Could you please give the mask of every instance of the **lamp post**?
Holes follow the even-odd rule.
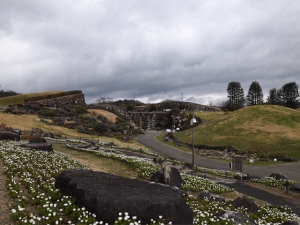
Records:
[[[194,166],[194,126],[193,124],[197,122],[195,118],[194,117],[194,111],[193,113],[193,117],[190,122],[190,124],[192,127],[192,161],[191,165],[192,163],[192,169]]]

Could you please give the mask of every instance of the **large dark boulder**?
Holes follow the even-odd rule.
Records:
[[[287,178],[284,174],[280,173],[273,173],[269,176],[272,177],[277,180],[283,179],[287,179]]]
[[[47,133],[43,133],[42,136],[43,137],[55,138],[55,135],[53,133],[49,132]]]
[[[165,161],[165,159],[160,157],[154,157],[153,160],[153,162],[159,164],[163,164]]]
[[[48,152],[53,151],[52,144],[48,143],[28,143],[26,144],[22,144],[21,147],[29,148],[35,150],[43,151],[47,151]]]
[[[292,186],[292,187],[298,190],[300,190],[300,182],[295,184]]]
[[[160,169],[154,174],[150,177],[150,180],[156,182],[162,183],[163,184],[167,184],[171,186],[180,187],[184,182],[181,176],[179,171],[174,167],[170,165],[168,165]]]
[[[236,208],[242,207],[247,208],[247,211],[251,213],[257,213],[259,209],[259,208],[255,202],[248,197],[244,195],[242,196],[237,198],[232,201],[232,205]]]
[[[237,212],[233,211],[229,211],[225,210],[225,211],[220,212],[214,215],[219,218],[223,218],[225,217],[229,219],[235,221],[232,223],[238,225],[242,224],[253,225],[255,224],[255,221],[247,216],[247,215]]]
[[[169,187],[153,183],[144,182],[139,180],[129,179],[106,173],[80,169],[81,170],[68,170],[64,171],[56,178],[55,187],[61,190],[64,195],[73,196],[76,198],[76,202],[79,207],[84,207],[89,211],[96,214],[97,219],[105,222],[111,224],[118,218],[119,212],[127,212],[133,216],[137,216],[137,219],[142,221],[142,224],[150,223],[151,219],[157,220],[161,214],[166,220],[166,224],[171,221],[174,224],[193,224],[193,212],[185,202],[182,195],[177,191]]]
[[[20,139],[20,134],[15,132],[4,131],[0,131],[0,140],[10,140],[19,141]]]
[[[29,139],[29,143],[46,143],[46,139],[38,137],[33,137],[35,138],[31,138]]]

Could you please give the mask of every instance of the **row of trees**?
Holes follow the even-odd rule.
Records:
[[[224,109],[228,109],[232,111],[242,108],[246,105],[250,106],[253,105],[257,105],[264,104],[263,95],[262,89],[258,81],[253,81],[250,86],[246,98],[243,89],[240,82],[231,81],[228,85],[227,90],[228,96],[228,100],[222,103],[220,107]],[[280,105],[292,108],[299,108],[299,97],[298,86],[295,82],[291,82],[287,83],[280,88],[279,89],[273,88],[269,90],[269,94],[266,104]]]

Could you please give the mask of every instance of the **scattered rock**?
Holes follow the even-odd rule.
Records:
[[[52,151],[53,151],[52,144],[48,143],[29,143],[27,144],[23,144],[19,146],[32,149],[36,150],[45,151],[49,152]]]
[[[247,208],[247,211],[251,213],[255,213],[258,212],[259,208],[255,202],[248,197],[244,195],[241,197],[239,197],[232,201],[232,205],[236,208],[242,207]]]
[[[138,220],[141,220],[143,224],[150,223],[152,219],[157,220],[161,214],[165,220],[165,223],[182,224],[193,224],[193,212],[186,203],[180,193],[172,188],[157,184],[144,182],[138,180],[130,179],[101,172],[79,169],[81,170],[68,170],[64,171],[56,178],[55,187],[60,189],[63,195],[74,196],[79,207],[84,207],[89,211],[96,214],[97,219],[109,224],[113,224],[118,217],[119,212],[127,212],[132,216],[137,216]]]
[[[294,188],[298,190],[300,190],[300,182],[298,183],[293,185],[293,189]]]
[[[287,179],[287,178],[284,174],[280,173],[273,173],[269,176],[272,177],[277,180],[283,179]]]
[[[99,150],[99,147],[97,146],[94,146],[90,147],[90,150]]]
[[[214,201],[219,202],[225,203],[225,198],[221,197],[217,195],[214,195],[210,194],[207,190],[203,190],[205,191],[200,192],[198,196],[198,198],[203,199],[203,200],[206,199]]]
[[[42,138],[36,137],[35,138],[31,138],[29,139],[29,143],[46,143],[46,139]]]
[[[200,192],[198,196],[198,198],[202,199],[202,200],[206,199],[210,199],[210,195],[209,191],[205,190],[201,192]]]
[[[164,159],[160,157],[154,157],[153,160],[154,163],[161,164],[165,162],[165,159]]]
[[[225,210],[225,211],[215,214],[216,217],[223,218],[225,217],[231,220],[233,220],[233,224],[245,224],[250,225],[255,224],[255,221],[244,214],[238,212]]]
[[[10,140],[19,141],[20,139],[20,135],[18,133],[5,131],[0,131],[0,140]]]
[[[86,149],[91,147],[91,144],[87,144],[83,145],[77,145],[78,148]]]
[[[56,136],[52,133],[51,132],[47,133],[43,133],[42,136],[43,137],[55,138],[54,137]]]
[[[189,167],[187,168],[193,169],[192,166],[192,164],[190,163],[185,163],[184,166]]]
[[[244,181],[248,179],[247,176],[248,175],[243,175],[245,174],[241,175],[234,175],[234,179],[239,180],[243,180]]]
[[[156,182],[162,183],[163,184],[167,184],[171,186],[180,187],[184,182],[181,176],[179,171],[174,167],[170,165],[168,165],[160,169],[154,174],[150,177],[150,180]]]
[[[109,147],[113,147],[115,145],[114,142],[108,142],[110,143],[106,143],[105,146]]]

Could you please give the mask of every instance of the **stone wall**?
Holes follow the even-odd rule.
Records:
[[[164,129],[166,126],[168,118],[168,113],[164,112],[127,112],[126,115],[131,121],[141,128],[145,130],[154,129]]]
[[[157,110],[158,111],[163,111],[176,108],[181,108],[185,111],[221,111],[221,109],[217,107],[211,106],[207,106],[195,103],[188,102],[174,101],[167,101],[160,103],[156,104]]]
[[[62,105],[85,105],[85,99],[84,94],[74,94],[76,95],[71,95],[55,98],[41,100],[32,102],[33,103],[35,103],[49,106]]]

